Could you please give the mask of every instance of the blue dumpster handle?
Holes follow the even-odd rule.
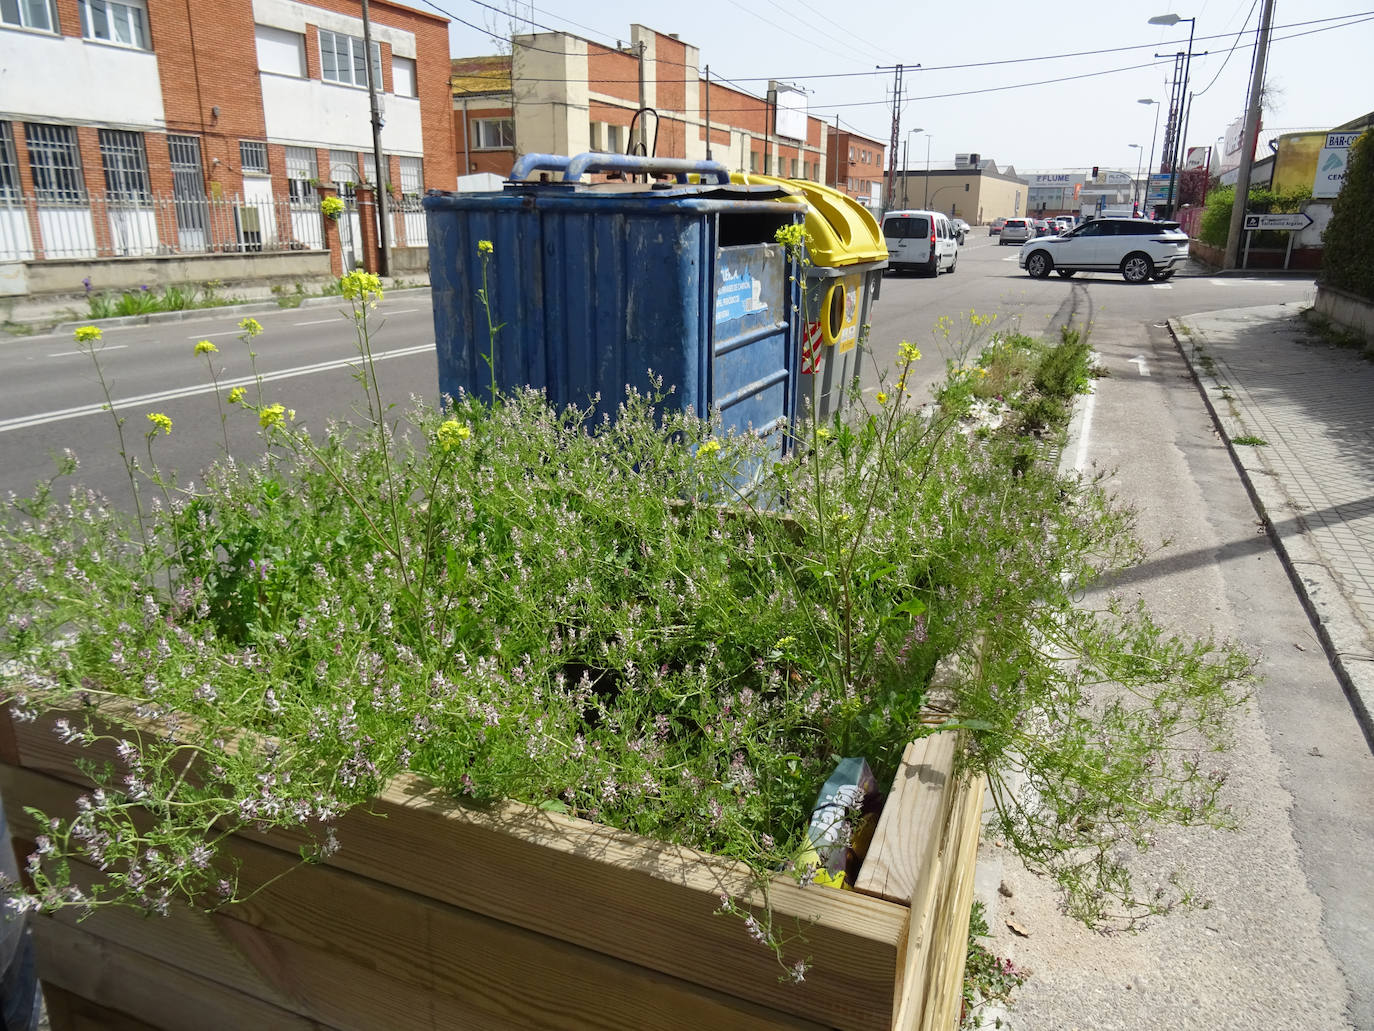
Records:
[[[549,171],[565,171],[572,159],[568,156],[539,153],[531,153],[520,157],[515,163],[509,176],[510,180],[523,180],[529,177],[531,173],[542,170]]]
[[[728,169],[721,162],[660,157],[648,157],[588,152],[578,155],[567,162],[563,177],[563,182],[578,182],[584,173],[616,171],[626,173],[673,173],[679,183],[687,183],[689,174],[698,174],[704,177],[715,175],[717,184],[728,185],[731,179]]]

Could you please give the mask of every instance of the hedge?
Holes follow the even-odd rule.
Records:
[[[1323,235],[1324,251],[1322,277],[1324,283],[1347,291],[1374,302],[1374,132],[1365,131],[1351,148],[1345,184],[1334,202],[1332,217]]]

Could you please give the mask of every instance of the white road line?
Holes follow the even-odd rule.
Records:
[[[1136,364],[1140,375],[1146,377],[1150,376],[1149,367],[1146,359],[1143,355],[1139,355],[1127,361],[1131,363]]]
[[[1165,284],[1152,284],[1152,288],[1159,290],[1170,290],[1174,288],[1172,284],[1163,283]]]
[[[391,315],[416,312],[422,309],[417,308],[410,308],[406,309],[398,309],[392,310],[382,309],[382,315]]]
[[[105,404],[90,404],[77,407],[47,412],[0,421],[0,433],[81,417],[105,411]],[[113,406],[117,409],[154,403],[207,393],[216,392],[215,384],[200,384],[195,386],[178,388],[149,394],[114,399]],[[268,373],[261,376],[262,382],[270,382],[357,365],[358,358],[346,358]],[[427,344],[374,353],[374,361],[410,356],[433,351],[436,344],[432,342]],[[252,376],[220,381],[218,388],[227,390],[237,386],[251,386],[256,381]]]
[[[86,352],[81,350],[67,351],[54,353],[50,353],[48,357],[52,358],[86,354]],[[130,345],[106,345],[98,349],[100,353],[108,351],[127,348]]]
[[[308,326],[329,323],[342,323],[342,318],[338,316],[326,319],[296,322],[291,325],[295,326]]]
[[[222,336],[239,335],[244,331],[239,329],[237,330],[208,334],[198,334],[185,337],[189,340],[196,340],[209,339]]]

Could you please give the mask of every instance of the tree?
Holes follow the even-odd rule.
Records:
[[[1331,220],[1323,234],[1324,249],[1322,279],[1324,284],[1348,291],[1374,302],[1374,132],[1365,131],[1351,147],[1344,186],[1334,202]]]

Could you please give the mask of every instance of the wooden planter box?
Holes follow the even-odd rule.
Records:
[[[456,802],[414,776],[394,778],[367,813],[352,812],[337,827],[343,848],[324,865],[301,866],[297,850],[304,839],[285,832],[235,834],[227,851],[242,864],[240,884],[252,887],[290,870],[248,901],[208,914],[179,905],[164,919],[121,909],[34,919],[40,966],[55,1031],[70,1029],[284,1029],[851,1028],[953,1029],[957,1024],[984,782],[954,775],[955,732],[942,732],[909,745],[855,892],[806,886],[780,876],[767,889],[776,929],[806,937],[793,950],[813,964],[804,984],[783,983],[773,953],[750,940],[738,918],[716,914],[722,892],[763,905],[745,866],[517,803],[482,811]],[[82,781],[71,760],[84,752],[60,744],[49,718],[14,724],[0,718],[0,789],[22,864],[37,831],[23,805],[64,816],[74,812]]]

